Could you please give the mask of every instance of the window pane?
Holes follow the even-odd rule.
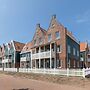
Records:
[[[68,46],[68,51],[69,55],[71,53],[71,49],[69,44]]]
[[[77,55],[75,53],[75,48],[73,48],[73,55]]]
[[[51,35],[50,33],[48,36],[48,41],[50,42],[52,40]]]
[[[79,56],[79,51],[77,49],[77,56]]]
[[[56,32],[56,39],[59,39],[60,37],[60,33],[58,32],[60,31]]]
[[[61,52],[62,51],[62,47],[63,46],[59,45],[57,47],[57,52]]]
[[[39,39],[39,43],[41,44],[42,43],[42,39],[40,37]]]

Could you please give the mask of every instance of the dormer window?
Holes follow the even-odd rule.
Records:
[[[49,43],[52,39],[52,37],[50,33],[48,36],[48,41]]]
[[[60,39],[60,32],[58,31],[54,34],[56,34],[56,39]]]

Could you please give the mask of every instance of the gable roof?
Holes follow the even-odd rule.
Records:
[[[37,24],[36,29],[36,31],[33,37],[33,40],[36,34],[39,30],[44,34],[46,35],[47,31],[40,26],[40,24]]]
[[[52,29],[54,26],[61,26],[59,27],[64,28],[64,26],[57,20],[56,15],[53,15],[50,22],[48,30]]]
[[[42,32],[45,36],[43,40],[43,43],[39,45],[49,44],[47,43],[49,43],[48,40],[48,33],[53,31],[51,31],[53,28],[54,25],[56,27],[54,29],[58,29],[56,28],[58,26],[59,29],[64,30],[67,32],[65,34],[71,38],[73,40],[79,44],[79,43],[75,38],[72,33],[67,30],[62,24],[57,21],[56,16],[57,15],[53,15],[51,21],[50,22],[49,29],[48,27],[47,31],[40,26],[40,24],[37,24],[36,31],[33,37],[32,42],[27,43],[23,48],[22,52],[25,52],[26,50],[26,52],[30,50],[31,48],[38,47],[36,46],[40,44],[38,44],[34,46],[33,43],[34,39],[38,38],[36,37],[39,36],[37,33],[39,30],[41,35]],[[26,47],[31,47],[29,49]],[[38,36],[35,36],[36,35]],[[52,41],[53,41],[53,40],[52,39]]]
[[[77,41],[73,34],[71,33],[73,32],[68,31],[66,27],[65,30],[66,28],[66,32],[67,36],[68,36],[73,40],[79,44],[79,41]]]
[[[18,41],[13,41],[15,48],[16,51],[21,51],[23,48],[25,44],[24,43],[16,42]]]
[[[27,45],[26,43],[21,52],[21,53],[28,52],[30,52],[32,46],[32,42],[28,42]]]

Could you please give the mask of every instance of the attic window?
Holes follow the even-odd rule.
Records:
[[[54,28],[55,26],[55,24],[51,24],[53,25],[50,27]]]
[[[42,41],[42,38],[39,38],[39,42],[41,45]]]
[[[49,43],[52,39],[52,35],[50,34],[48,34],[48,41]]]
[[[56,39],[59,39],[60,37],[60,32],[58,31],[54,34],[56,34]]]

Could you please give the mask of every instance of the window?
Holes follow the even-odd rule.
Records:
[[[58,58],[57,63],[57,68],[61,67],[60,66],[60,60]]]
[[[57,52],[61,52],[62,51],[62,47],[63,46],[59,45],[57,47]]]
[[[77,55],[75,53],[75,48],[73,48],[73,55]]]
[[[49,43],[52,39],[51,34],[49,34],[48,37],[48,38]]]
[[[71,53],[71,49],[69,44],[68,46],[68,51],[69,55]]]
[[[34,45],[36,45],[36,40],[34,40]]]
[[[39,44],[43,43],[42,42],[42,39],[40,37],[39,39]]]
[[[79,56],[79,51],[77,49],[77,56]]]
[[[57,68],[62,68],[63,66],[63,60],[61,60],[57,59]]]
[[[30,57],[30,53],[27,53],[26,56],[28,59]]]
[[[75,59],[74,62],[74,69],[76,65]]]
[[[59,39],[60,38],[60,34],[59,31],[55,33],[56,35],[56,39]]]

